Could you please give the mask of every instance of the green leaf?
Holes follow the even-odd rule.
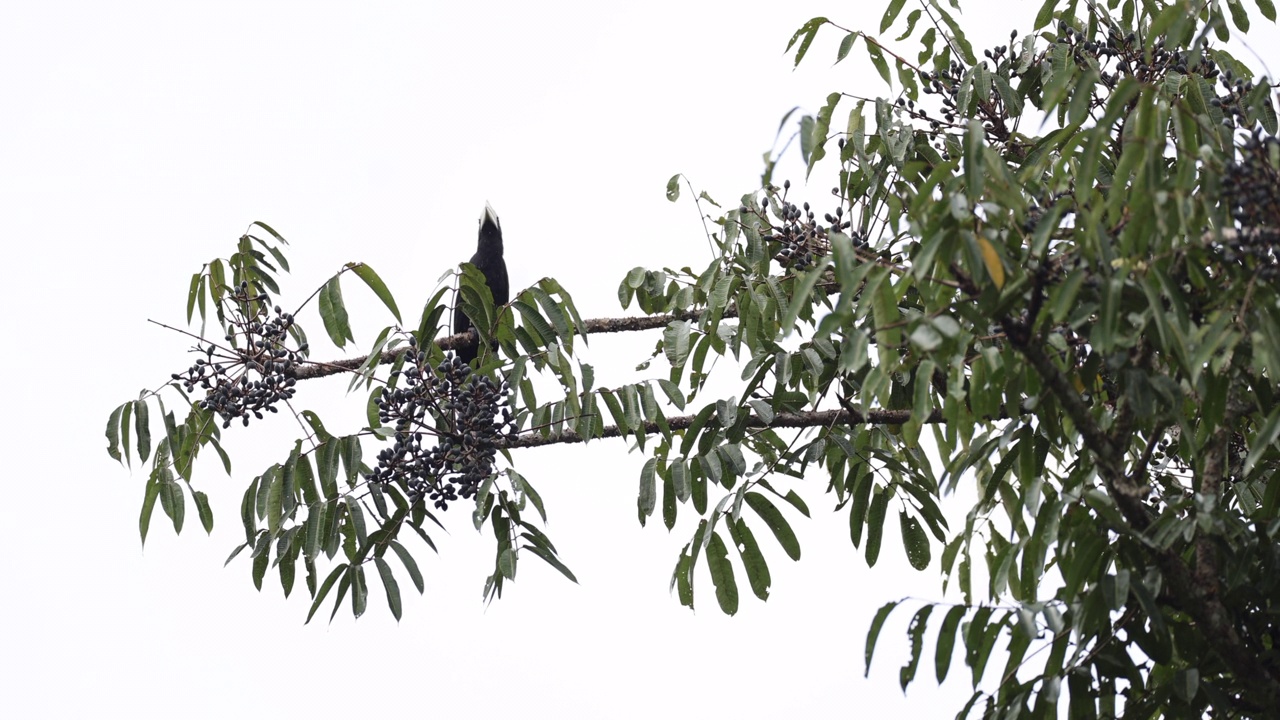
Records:
[[[1277,19],[1277,15],[1275,6],[1271,0],[1255,0],[1255,3],[1258,7],[1265,18],[1270,21],[1275,22]]]
[[[420,594],[424,593],[425,586],[423,577],[412,555],[397,540],[392,540],[388,543],[406,569],[415,587]]]
[[[904,693],[907,687],[914,678],[918,667],[923,645],[923,640],[928,618],[933,608],[933,605],[925,605],[919,609],[908,627],[908,636],[910,648],[910,656],[908,662],[900,669],[900,685]]]
[[[224,568],[237,556],[245,549],[251,545],[247,542],[239,545],[233,550],[224,562]]]
[[[207,534],[211,534],[214,524],[214,520],[207,496],[204,492],[198,491],[193,491],[193,498],[196,505],[200,520]]]
[[[672,320],[663,331],[663,346],[665,355],[672,366],[676,368],[683,367],[688,357],[690,345],[691,322],[683,320]]]
[[[765,496],[755,492],[749,492],[744,496],[745,501],[767,524],[784,550],[791,559],[798,561],[801,555],[801,548],[793,531],[783,515]]]
[[[825,17],[814,17],[799,28],[789,41],[786,49],[788,52],[799,39],[799,45],[796,52],[795,63],[795,67],[799,64],[808,50],[819,28],[828,21]]]
[[[367,584],[362,565],[352,565],[348,571],[348,577],[350,581],[350,586],[352,594],[352,606],[353,616],[357,618],[361,617],[367,608],[367,595],[368,591]]]
[[[1247,12],[1244,8],[1242,0],[1228,0],[1227,5],[1234,24],[1243,33],[1247,33],[1249,29],[1250,25]]]
[[[399,588],[389,565],[382,557],[375,557],[375,563],[379,572],[386,593],[388,605],[397,621],[402,618],[402,608]]]
[[[865,665],[864,678],[869,676],[870,666],[878,636],[885,622],[892,611],[902,600],[889,602],[879,609],[874,617],[868,633],[865,650]]]
[[[677,409],[683,410],[687,400],[677,384],[665,379],[657,379],[659,386],[667,397]]]
[[[246,542],[252,542],[257,533],[256,519],[257,521],[256,509],[259,478],[255,478],[245,491],[242,501],[241,514],[243,526],[246,531]]]
[[[722,612],[731,616],[737,613],[738,606],[738,591],[732,564],[728,558],[727,549],[721,537],[713,529],[705,552],[717,599]]]
[[[141,542],[144,547],[155,502],[160,492],[161,484],[159,468],[155,468],[151,474],[145,489],[144,500],[139,520],[139,529]]]
[[[935,667],[937,680],[940,685],[946,678],[952,658],[957,629],[967,610],[964,605],[957,605],[950,609],[944,619],[939,632],[935,654]]]
[[[145,400],[134,401],[134,422],[137,445],[137,452],[141,462],[145,462],[149,457],[151,445],[151,439],[149,427],[148,407]]]
[[[303,552],[307,560],[313,560],[319,555],[325,513],[328,506],[325,502],[318,501],[308,506],[308,514],[304,524],[304,539]]]
[[[656,506],[656,459],[650,458],[642,468],[638,501],[639,522],[643,527],[647,519],[651,516]]]
[[[927,568],[931,557],[931,552],[929,540],[919,521],[905,511],[900,511],[900,523],[903,541],[909,562],[913,568],[919,571]]]
[[[1045,0],[1038,12],[1035,18],[1033,26],[1034,30],[1039,30],[1045,27],[1051,23],[1053,19],[1053,11],[1061,0]]]
[[[905,4],[905,0],[891,0],[882,17],[879,30],[880,33],[884,33],[894,22]]]
[[[109,417],[105,433],[108,440],[108,446],[107,451],[110,457],[124,464],[120,449],[119,430],[120,432],[120,418],[125,407],[132,403],[127,402],[114,409]]]
[[[296,573],[296,555],[292,552],[281,548],[277,559],[281,584],[285,597],[288,598],[291,593],[295,581]]]
[[[368,543],[368,539],[363,510],[358,500],[354,496],[348,495],[344,498],[347,507],[353,528],[356,533],[357,547],[361,549],[365,549]]]
[[[679,198],[680,193],[679,182],[681,175],[677,174],[670,178],[666,186],[666,198],[671,202],[676,202]],[[633,288],[639,286],[632,285]]]
[[[286,245],[290,244],[278,232],[264,222],[260,221],[254,221],[250,226],[251,229],[255,225],[262,228],[280,242]],[[281,262],[282,267],[287,271],[289,270],[287,262]]]
[[[398,323],[403,324],[400,313],[393,297],[383,281],[371,267],[363,263],[353,263],[348,265],[352,272],[365,282],[392,313]]]
[[[886,85],[892,86],[891,75],[890,70],[882,49],[877,45],[868,42],[866,44],[868,55],[873,64]]]
[[[269,566],[270,558],[270,554],[269,550],[264,550],[254,556],[251,568],[251,575],[256,590],[260,592],[265,574]],[[263,545],[269,545],[270,536],[264,534],[261,540]]]
[[[865,555],[869,567],[873,567],[878,559],[883,531],[883,526],[889,498],[889,492],[877,489],[870,506],[867,519],[868,534]]]
[[[579,582],[569,568],[565,565],[548,549],[538,545],[527,545],[524,549],[532,552],[561,573],[568,579],[575,583]]]
[[[335,567],[326,579],[321,585],[310,608],[304,624],[309,623],[312,618],[326,597],[335,582],[341,577],[343,577],[347,568],[347,564],[343,563]]]
[[[180,485],[170,477],[162,480],[160,490],[160,498],[162,507],[170,517],[176,534],[180,534],[185,521],[185,496]]]
[[[951,33],[952,39],[959,50],[966,64],[970,66],[976,65],[977,61],[971,45],[966,38],[962,30],[951,14],[944,9],[936,0],[930,0],[930,4],[938,14]]]
[[[200,291],[204,281],[204,275],[200,271],[192,275],[189,287],[187,309],[186,315],[188,324],[192,321],[198,297],[200,296]]]
[[[745,522],[728,517],[726,521],[730,532],[731,539],[738,550],[748,577],[753,593],[761,600],[767,601],[771,583],[771,577],[766,560],[761,552],[752,532]]]
[[[134,403],[130,402],[125,404],[123,408],[123,412],[120,419],[121,445],[126,463],[131,469],[131,462],[129,452],[130,444],[130,434],[132,426],[131,420]],[[169,445],[171,455],[177,448],[177,444],[172,442]],[[174,433],[170,433],[171,438]]]
[[[326,331],[333,343],[339,348],[343,348],[348,341],[354,342],[341,292],[339,276],[335,275],[321,289],[318,300],[320,314]]]
[[[849,53],[852,49],[859,35],[857,32],[850,32],[841,42],[838,51],[836,62],[837,64],[847,57]]]
[[[266,517],[270,534],[274,537],[279,534],[281,520],[284,514],[283,505],[283,499],[284,471],[279,471],[271,474],[270,483],[267,488],[266,501]]]

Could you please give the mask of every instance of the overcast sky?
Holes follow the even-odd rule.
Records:
[[[415,317],[441,274],[473,252],[477,216],[489,200],[501,215],[513,290],[553,275],[573,294],[584,317],[620,315],[614,289],[631,266],[706,266],[709,253],[694,204],[664,200],[666,178],[680,171],[726,206],[754,188],[781,117],[794,105],[814,113],[832,90],[881,92],[860,52],[833,69],[838,34],[826,31],[798,71],[782,51],[793,30],[814,14],[875,32],[884,3],[790,2],[527,3],[10,3],[0,11],[0,228],[7,268],[0,291],[9,328],[3,357],[7,409],[0,421],[7,493],[0,518],[0,715],[7,717],[242,718],[403,714],[451,717],[688,717],[951,716],[968,696],[967,670],[956,657],[950,682],[938,691],[932,679],[932,631],[917,684],[905,700],[897,685],[908,610],[887,626],[869,681],[862,678],[864,638],[874,610],[891,598],[940,596],[937,562],[923,574],[909,570],[891,518],[879,566],[871,570],[848,541],[847,512],[834,514],[819,473],[797,487],[815,511],[812,521],[793,516],[804,559],[793,565],[760,530],[774,579],[769,603],[744,595],[737,617],[722,617],[704,574],[698,613],[689,613],[667,590],[671,568],[695,524],[637,526],[635,499],[641,457],[617,441],[516,453],[518,468],[542,491],[550,516],[548,532],[582,583],[574,586],[529,556],[502,600],[484,607],[480,590],[492,564],[492,540],[473,531],[464,507],[448,513],[437,556],[410,538],[427,581],[423,598],[404,579],[405,617],[397,625],[374,583],[366,616],[302,625],[309,604],[301,578],[288,601],[271,573],[260,594],[252,588],[247,557],[221,565],[242,534],[237,507],[248,480],[285,455],[296,426],[287,416],[224,435],[235,462],[231,479],[206,457],[194,480],[212,499],[217,525],[210,539],[189,510],[186,531],[177,538],[158,509],[144,553],[136,531],[145,473],[120,467],[106,456],[103,428],[110,409],[189,365],[189,341],[146,320],[182,324],[188,278],[211,258],[228,255],[250,221],[265,220],[292,242],[284,304],[296,305],[346,261],[366,261],[384,277],[408,317]],[[592,340],[599,385],[628,383],[657,338],[653,335]],[[964,20],[977,48],[998,44],[1041,3],[971,3]],[[297,405],[320,410],[331,430],[351,433],[362,425],[361,399],[343,404],[344,379],[307,383]],[[391,318],[361,287],[346,284],[359,353]],[[318,358],[337,357],[312,310],[303,314]],[[825,202],[832,182],[825,175],[796,196]],[[804,177],[794,157],[778,177]],[[1275,48],[1270,28],[1257,47]]]

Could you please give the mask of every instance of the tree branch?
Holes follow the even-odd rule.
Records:
[[[696,321],[706,314],[708,310],[699,310],[647,316],[585,319],[580,329],[582,335],[641,331],[666,327],[670,323],[677,320]],[[356,370],[367,361],[368,355],[327,362],[309,361],[295,371],[294,377],[299,380],[319,378]],[[436,338],[435,344],[443,350],[455,350],[475,341],[468,332]],[[379,364],[390,364],[406,350],[402,349],[383,351]],[[721,314],[721,318],[735,318],[739,315],[736,307],[728,307]]]
[[[792,413],[779,413],[768,423],[754,415],[747,420],[747,428],[790,428],[861,424],[888,425],[905,424],[911,417],[911,410],[874,410],[864,413],[843,409]],[[503,449],[537,447],[556,444],[582,443],[589,439],[572,430],[566,430],[544,435],[536,431],[527,432],[494,446]],[[666,427],[673,431],[689,429],[697,416],[688,415],[666,418]],[[625,436],[623,431],[615,425],[605,427],[599,438],[613,438]],[[659,435],[662,429],[656,422],[646,422],[643,427],[645,435]],[[923,422],[931,424],[944,422],[940,411],[934,410]]]

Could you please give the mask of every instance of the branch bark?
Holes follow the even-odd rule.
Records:
[[[644,316],[609,318],[594,318],[583,320],[581,335],[640,331],[662,328],[677,320],[695,321],[707,314],[706,310]],[[299,380],[320,378],[356,370],[368,360],[368,355],[326,362],[310,361],[296,370],[294,377]],[[455,350],[474,341],[469,332],[436,338],[435,344],[443,350]],[[391,364],[405,349],[392,351],[384,351],[379,360],[379,364]],[[728,307],[721,314],[721,318],[736,318],[738,314],[736,307]]]
[[[842,409],[793,413],[779,413],[768,423],[757,416],[751,416],[746,423],[748,428],[789,428],[868,424],[893,425],[906,423],[911,417],[911,410],[875,410],[864,413]],[[498,448],[506,449],[538,447],[556,444],[567,444],[580,443],[593,439],[624,437],[625,433],[616,425],[606,426],[599,437],[587,438],[572,430],[543,434],[536,431],[527,432],[505,442],[496,444]],[[666,426],[672,431],[689,429],[697,416],[688,415],[666,418]],[[662,431],[658,423],[648,422],[643,425],[645,435],[657,435]],[[929,424],[942,423],[943,419],[941,412],[936,410],[922,422]]]

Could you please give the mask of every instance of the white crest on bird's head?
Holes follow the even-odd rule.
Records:
[[[490,203],[486,200],[485,208],[481,218],[480,219],[480,224],[483,225],[487,219],[496,226],[500,228],[500,222],[497,214],[492,207]]]

